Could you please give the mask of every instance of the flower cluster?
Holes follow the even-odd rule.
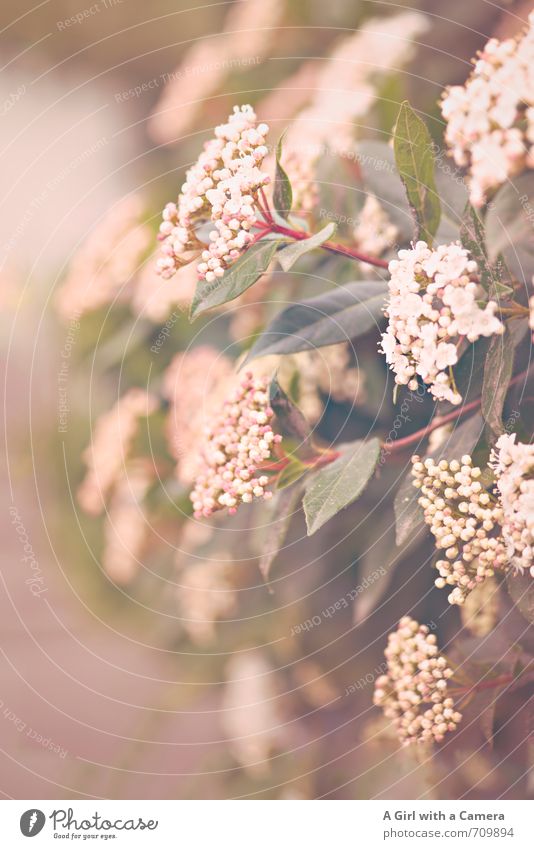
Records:
[[[478,585],[470,592],[461,608],[461,617],[463,626],[476,636],[483,637],[492,631],[496,624],[498,617],[498,585],[495,578],[488,578]]]
[[[103,510],[106,496],[114,484],[121,476],[121,472],[138,430],[139,419],[152,413],[157,409],[158,403],[156,397],[138,388],[134,388],[127,391],[109,412],[102,415],[97,421],[91,442],[84,452],[83,458],[88,468],[87,473],[78,490],[78,500],[82,508],[89,514],[97,515]]]
[[[285,10],[284,0],[244,0],[244,2],[228,4],[228,10],[224,18],[222,31],[218,30],[213,36],[195,40],[183,56],[179,66],[172,73],[161,75],[167,78],[165,87],[149,119],[148,128],[151,135],[159,144],[176,143],[195,122],[206,107],[207,102],[224,82],[228,75],[239,71],[244,74],[270,54],[272,44],[278,34],[278,27]],[[280,113],[274,113],[278,119]]]
[[[532,148],[534,141],[534,13],[530,13],[528,30],[517,37],[504,40],[491,39],[480,53],[471,75],[464,86],[453,86],[446,91],[441,108],[447,124],[445,137],[456,163],[469,169],[471,202],[478,207],[483,204],[489,192],[526,167],[534,167],[534,152]]]
[[[395,373],[395,382],[416,390],[418,375],[428,386],[435,400],[447,400],[456,405],[462,400],[451,378],[451,367],[458,362],[458,348],[464,337],[471,343],[480,337],[503,333],[504,327],[495,314],[497,303],[489,300],[482,309],[477,302],[484,294],[474,278],[477,269],[477,263],[470,259],[468,251],[457,242],[431,249],[424,241],[419,241],[410,249],[398,251],[398,259],[390,261],[389,301],[385,310],[390,322],[382,338],[381,347],[388,363]]]
[[[354,157],[354,130],[376,102],[379,80],[406,64],[413,54],[417,36],[426,30],[428,25],[425,17],[417,12],[404,11],[388,18],[369,18],[347,37],[340,40],[328,58],[320,65],[311,82],[303,85],[312,89],[312,97],[295,118],[284,139],[283,163],[294,189],[293,208],[302,213],[309,213],[317,203],[319,192],[316,181],[318,165],[327,152],[350,159]]]
[[[220,413],[205,431],[205,445],[202,454],[202,466],[191,494],[195,517],[210,516],[214,511],[229,507],[229,513],[235,513],[238,503],[250,503],[254,497],[269,499],[273,494],[265,488],[269,477],[261,473],[261,463],[269,459],[274,446],[281,441],[281,436],[274,433],[270,423],[274,415],[273,409],[269,406],[268,378],[255,378],[249,371],[229,400],[225,402]]]
[[[141,221],[146,208],[141,196],[131,194],[118,201],[102,219],[74,255],[66,278],[57,294],[57,305],[60,315],[65,319],[98,309],[124,294],[124,288],[136,271],[146,250],[153,238],[150,227]]]
[[[413,466],[414,485],[422,491],[418,501],[424,512],[424,518],[436,540],[436,547],[444,552],[446,559],[437,559],[436,566],[440,576],[435,582],[438,587],[453,587],[448,599],[451,604],[463,604],[468,593],[506,563],[506,554],[500,534],[502,511],[499,504],[484,487],[481,481],[481,469],[473,466],[471,456],[465,455],[460,460],[441,460],[437,463],[431,459],[421,460],[417,455],[412,458]]]
[[[225,552],[220,555],[212,553],[209,560],[190,560],[177,577],[178,588],[177,594],[182,616],[182,624],[189,638],[197,645],[205,645],[215,638],[215,626],[217,621],[232,613],[237,603],[237,593],[232,583],[233,565]]]
[[[256,115],[250,106],[235,107],[227,122],[215,128],[215,137],[207,142],[196,163],[188,170],[177,204],[171,202],[165,207],[159,237],[162,242],[162,256],[156,264],[162,277],[171,277],[178,268],[190,261],[189,252],[202,249],[194,228],[202,220],[212,220],[214,228],[209,234],[209,245],[201,254],[201,261],[198,266],[199,277],[211,283],[224,274],[225,269],[242,254],[253,238],[251,232],[256,218],[254,208],[258,191],[269,182],[269,176],[260,167],[268,151],[264,141],[269,128],[266,124],[257,124]]]
[[[112,496],[104,530],[104,547],[102,557],[102,565],[105,572],[118,584],[126,584],[134,578],[140,566],[140,556],[148,534],[149,526],[142,504],[144,498],[154,479],[154,473],[148,460],[143,459],[132,462],[116,485]]]
[[[393,721],[401,741],[405,745],[417,742],[442,741],[446,732],[455,730],[463,715],[454,709],[453,699],[447,696],[447,681],[454,675],[445,658],[439,655],[436,637],[429,633],[429,628],[406,616],[400,620],[397,630],[389,635],[388,644],[384,652],[387,663],[387,672],[375,681],[374,704],[383,708],[385,716]]]
[[[534,578],[534,445],[516,442],[516,435],[503,434],[498,440],[490,460],[490,465],[495,471],[497,488],[502,510],[502,536],[508,559],[515,568],[522,572],[527,569]]]
[[[183,484],[192,484],[199,470],[199,446],[201,445],[206,424],[211,421],[223,403],[230,388],[235,382],[234,366],[231,360],[215,348],[208,345],[200,345],[187,351],[176,354],[165,372],[162,391],[169,404],[169,409],[165,427],[168,447],[171,454],[177,462],[176,475]]]

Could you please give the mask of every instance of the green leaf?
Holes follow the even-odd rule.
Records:
[[[283,134],[277,143],[276,152],[276,158],[275,181],[273,195],[273,201],[275,209],[282,218],[287,219],[291,211],[293,196],[291,184],[287,174],[281,164]]]
[[[435,182],[440,201],[441,209],[440,223],[436,236],[436,243],[442,244],[457,240],[460,236],[460,232],[468,199],[468,190],[460,172],[453,167],[444,153],[440,152],[435,162]]]
[[[525,619],[530,623],[534,623],[534,581],[528,572],[514,574],[513,570],[509,570],[506,579],[507,588],[511,598]]]
[[[521,281],[530,281],[534,272],[534,175],[530,171],[501,187],[488,207],[485,223],[489,258],[493,262],[502,253],[512,273]]]
[[[288,439],[296,443],[296,448],[303,452],[303,456],[307,453],[314,454],[312,442],[310,425],[300,410],[290,399],[279,384],[275,375],[270,383],[269,398],[270,404],[277,418],[277,432],[281,434],[283,438]]]
[[[310,477],[304,498],[304,507],[308,532],[308,536],[314,533],[342,509],[354,502],[363,491],[373,473],[379,458],[380,442],[376,437],[366,441],[360,440],[347,444],[341,448],[341,456],[333,462]]]
[[[375,327],[382,318],[385,299],[388,289],[386,282],[377,281],[349,283],[315,297],[292,305],[278,314],[256,341],[248,354],[246,362],[262,356],[277,354],[289,354],[342,342],[359,337]]]
[[[276,485],[278,490],[286,488],[301,478],[310,469],[295,456],[290,456],[288,465],[282,471],[278,476]]]
[[[514,358],[514,347],[510,331],[507,326],[503,335],[492,335],[484,367],[484,375],[481,399],[481,409],[484,418],[494,438],[500,435],[505,431],[502,419],[502,413],[507,392],[512,374]]]
[[[487,292],[490,288],[492,275],[487,255],[484,226],[476,209],[471,206],[471,204],[467,204],[463,215],[460,233],[460,237],[463,247],[469,251],[472,258],[478,263],[480,274],[481,283]]]
[[[295,514],[303,492],[303,484],[300,482],[291,487],[286,488],[276,493],[269,503],[268,516],[272,518],[262,542],[262,552],[259,562],[259,568],[264,581],[268,580],[273,562],[279,553],[286,537],[291,520]]]
[[[401,106],[394,133],[394,150],[397,167],[401,178],[405,186],[407,195],[418,224],[420,238],[431,244],[440,222],[441,208],[434,177],[434,158],[432,148],[432,140],[425,124],[412,109],[406,100]]]
[[[192,320],[207,310],[219,306],[235,299],[255,283],[258,279],[267,269],[275,254],[277,249],[284,240],[279,239],[275,240],[262,240],[252,246],[225,272],[224,276],[210,283],[204,280],[199,281],[191,307],[190,316]]]
[[[374,141],[368,141],[358,144],[357,159],[362,175],[364,186],[374,195],[384,208],[388,216],[398,229],[403,240],[410,240],[414,234],[412,213],[406,197],[406,192],[397,170],[394,153],[390,146],[384,142]]]
[[[396,545],[401,545],[418,532],[424,523],[422,510],[417,502],[420,494],[418,489],[413,486],[413,477],[410,469],[403,479],[394,499],[394,509],[396,521]],[[482,416],[477,413],[461,424],[455,426],[453,431],[436,451],[424,453],[425,458],[431,456],[435,459],[455,459],[464,454],[469,453],[478,441],[483,430],[483,423]],[[418,447],[414,445],[414,452],[419,451]]]
[[[280,251],[277,258],[281,266],[284,271],[289,271],[298,259],[306,253],[319,247],[326,241],[330,239],[336,230],[336,224],[330,221],[326,226],[309,238],[293,242],[289,245]]]

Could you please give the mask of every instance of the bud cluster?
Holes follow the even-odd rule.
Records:
[[[397,630],[389,635],[385,655],[387,663],[387,672],[375,681],[374,704],[383,708],[385,716],[393,721],[403,745],[419,742],[441,742],[448,731],[454,731],[462,718],[462,714],[455,710],[453,699],[447,696],[447,682],[454,675],[445,657],[439,655],[436,637],[429,633],[429,628],[406,616],[400,620]]]
[[[453,587],[448,599],[451,604],[463,604],[468,593],[506,563],[507,558],[500,534],[502,511],[495,499],[484,487],[480,479],[482,474],[480,468],[473,466],[470,455],[464,455],[460,460],[441,460],[437,463],[431,459],[422,460],[417,456],[412,457],[414,485],[422,491],[418,501],[424,512],[424,517],[436,541],[436,547],[443,551],[446,559],[438,559],[435,564],[440,576],[435,582],[437,587]]]
[[[250,231],[255,221],[254,207],[258,191],[269,182],[269,177],[260,167],[268,151],[264,141],[269,127],[265,124],[257,124],[256,115],[250,106],[235,107],[226,124],[215,127],[215,137],[207,142],[197,161],[188,171],[177,204],[171,202],[165,207],[159,237],[162,242],[162,256],[156,265],[159,272],[165,279],[173,276],[177,269],[188,262],[187,253],[201,249],[194,227],[203,220],[211,220],[215,227],[209,234],[209,246],[202,252],[198,272],[200,277],[211,283],[223,275],[226,268],[242,254],[253,238]]]
[[[508,559],[517,570],[523,572],[526,568],[534,578],[534,445],[520,443],[516,443],[516,435],[503,434],[498,440],[490,458],[490,465],[495,471],[497,488],[502,508],[502,535]]]
[[[195,517],[207,517],[217,510],[228,508],[230,513],[235,513],[239,503],[251,503],[254,497],[269,499],[273,494],[265,488],[268,483],[268,476],[257,473],[261,463],[269,459],[274,446],[281,441],[282,437],[274,433],[270,423],[275,413],[269,404],[268,378],[255,378],[249,371],[229,400],[225,402],[219,415],[205,431],[205,443],[202,455],[200,471],[191,494]]]
[[[504,327],[495,314],[497,303],[489,300],[482,309],[477,303],[484,293],[474,278],[478,264],[469,258],[469,252],[457,242],[431,249],[425,241],[419,241],[411,249],[398,251],[398,259],[390,261],[389,301],[385,312],[390,321],[386,331],[382,336],[381,348],[391,369],[395,372],[395,382],[416,390],[418,376],[428,385],[431,393],[436,400],[446,400],[456,405],[462,400],[451,379],[451,368],[459,359],[458,349],[463,339],[473,342],[480,337],[503,333]]]

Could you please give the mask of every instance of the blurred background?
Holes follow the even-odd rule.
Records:
[[[235,103],[252,103],[276,138],[309,100],[326,57],[339,51],[340,75],[354,65],[357,80],[372,79],[376,98],[372,108],[354,119],[354,133],[364,139],[389,132],[400,102],[406,98],[427,116],[436,139],[441,133],[437,103],[444,85],[465,81],[471,59],[491,35],[514,35],[525,22],[532,3],[428,0],[413,4],[351,0],[236,0],[203,5],[177,0],[145,4],[127,0],[49,0],[35,5],[24,1],[0,7],[1,202],[0,207],[0,334],[5,385],[0,674],[0,791],[5,798],[392,798],[525,797],[528,752],[509,731],[499,738],[496,752],[482,748],[475,734],[432,759],[399,749],[372,705],[373,680],[380,674],[386,634],[404,611],[436,625],[442,644],[459,629],[458,616],[432,587],[428,542],[414,539],[385,583],[391,548],[392,514],[389,503],[376,507],[377,495],[396,480],[402,469],[387,466],[363,499],[309,540],[300,515],[293,516],[286,545],[273,566],[270,590],[261,579],[254,542],[265,526],[229,522],[221,535],[186,521],[184,487],[168,473],[173,457],[162,441],[164,411],[143,420],[136,438],[157,468],[130,467],[128,490],[115,489],[112,523],[81,509],[76,493],[85,474],[83,455],[97,420],[132,386],[166,395],[162,377],[177,351],[207,343],[236,357],[243,328],[228,331],[242,309],[190,326],[176,284],[154,277],[152,254],[163,203],[175,199],[185,172],[214,126],[224,120]],[[377,419],[386,433],[394,415],[383,367],[375,364],[376,338],[358,350],[362,376],[355,376],[349,421],[346,397],[319,398],[322,434],[357,438]],[[360,44],[347,40],[371,21],[372,36]],[[406,30],[386,22],[409,11],[423,16],[403,20]],[[403,43],[388,66],[392,34]],[[428,412],[421,403],[413,412],[413,428]],[[180,387],[192,392],[187,373],[177,373]]]

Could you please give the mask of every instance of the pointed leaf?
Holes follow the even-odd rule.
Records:
[[[342,509],[354,502],[363,491],[374,471],[379,457],[380,443],[376,437],[366,441],[360,440],[345,445],[341,450],[341,456],[336,460],[310,477],[306,489],[304,504],[308,535],[314,533]]]
[[[326,241],[330,239],[336,230],[336,224],[330,221],[326,226],[309,238],[296,241],[292,243],[280,251],[277,258],[281,266],[284,271],[289,271],[298,259],[306,253],[319,247]]]
[[[273,515],[273,520],[268,529],[263,542],[263,550],[259,562],[259,568],[264,580],[268,580],[272,564],[279,553],[286,537],[292,517],[295,515],[303,490],[303,483],[300,482],[275,494],[269,506],[269,515]]]
[[[269,393],[270,404],[276,416],[276,432],[295,443],[297,448],[306,453],[312,454],[313,450],[310,426],[300,409],[294,404],[279,384],[275,375],[271,381]]]
[[[277,144],[276,151],[276,158],[275,181],[273,195],[273,200],[274,206],[277,212],[282,218],[287,219],[291,210],[293,197],[291,184],[288,176],[280,162],[282,153],[282,148],[283,136],[281,136]]]
[[[249,288],[267,269],[275,254],[277,249],[284,240],[278,239],[276,240],[262,240],[252,246],[227,270],[223,276],[210,283],[204,280],[199,281],[191,307],[191,320],[207,310],[219,306],[236,298]]]
[[[388,287],[385,282],[377,281],[350,283],[293,305],[279,313],[256,341],[248,355],[246,363],[258,357],[274,354],[288,354],[348,341],[364,334],[377,325],[383,316],[383,310]]]
[[[507,392],[512,374],[514,358],[514,347],[510,331],[507,326],[503,335],[492,335],[485,363],[483,384],[481,397],[482,401],[481,408],[484,419],[494,437],[501,435],[505,431],[502,419],[502,413]]]
[[[365,141],[358,145],[357,159],[363,178],[364,185],[376,198],[380,202],[388,216],[398,229],[402,238],[406,240],[412,239],[414,235],[414,227],[413,216],[406,195],[406,191],[398,173],[393,150],[387,143],[378,141]]]
[[[425,124],[412,109],[407,101],[404,101],[400,109],[394,133],[394,150],[397,167],[419,227],[419,237],[430,244],[439,226],[441,210],[434,177],[434,157],[432,147],[432,140]]]
[[[528,573],[521,574],[521,573],[514,574],[514,571],[508,571],[506,581],[508,591],[512,599],[525,619],[530,623],[534,623],[534,581]]]

